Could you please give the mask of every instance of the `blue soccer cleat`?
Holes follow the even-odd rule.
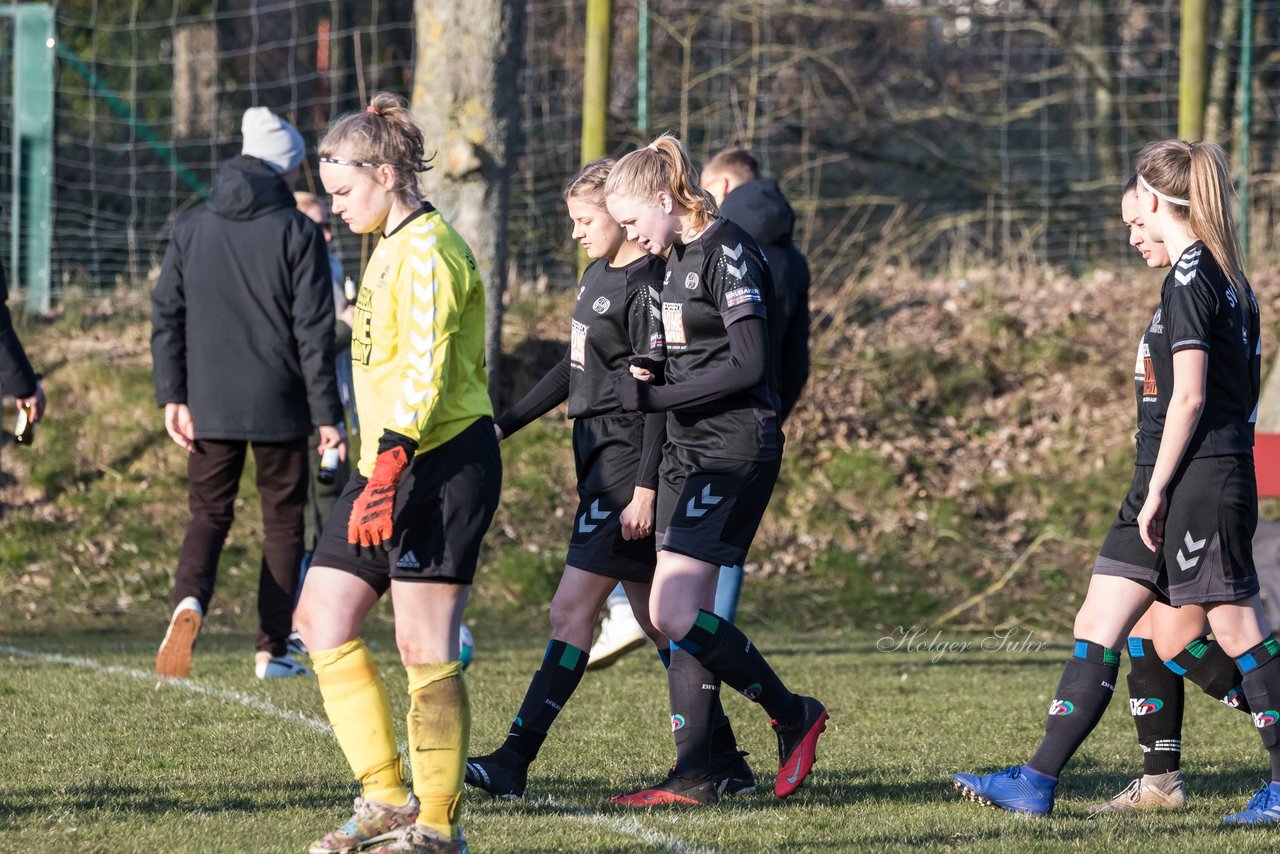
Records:
[[[1015,766],[1003,771],[980,776],[962,773],[953,775],[953,783],[963,796],[982,805],[1028,815],[1048,815],[1053,811],[1056,780],[1024,766]]]
[[[1280,824],[1280,783],[1274,782],[1264,785],[1255,793],[1244,810],[1240,812],[1226,816],[1223,820],[1224,824],[1237,825]]]

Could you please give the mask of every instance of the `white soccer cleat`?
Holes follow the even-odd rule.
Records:
[[[258,679],[270,679],[285,678],[297,676],[313,676],[314,672],[287,655],[275,657],[266,652],[257,652],[255,656],[255,673]]]
[[[600,669],[610,666],[623,656],[643,646],[648,640],[647,636],[636,620],[628,602],[610,608],[609,615],[602,621],[600,634],[590,651],[586,670]]]
[[[174,610],[168,629],[156,657],[156,674],[162,678],[184,678],[190,675],[192,667],[192,650],[203,621],[203,610],[197,598],[189,596],[182,600]]]

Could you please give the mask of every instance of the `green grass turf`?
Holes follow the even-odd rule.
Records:
[[[1183,812],[1087,821],[1085,807],[1118,791],[1138,770],[1139,757],[1125,697],[1117,697],[1098,730],[1069,768],[1054,817],[1036,820],[980,808],[957,797],[948,779],[955,770],[991,770],[1025,759],[1036,743],[1066,649],[1061,643],[1037,652],[981,652],[979,636],[943,634],[941,642],[973,642],[966,651],[880,651],[872,634],[827,633],[798,637],[760,630],[757,639],[786,680],[826,701],[832,715],[809,785],[785,803],[771,796],[776,749],[764,713],[744,700],[726,696],[726,705],[761,784],[761,792],[700,810],[620,811],[607,807],[608,796],[662,776],[672,756],[663,679],[655,656],[639,653],[587,677],[560,719],[531,775],[528,801],[508,804],[468,793],[463,822],[476,852],[624,851],[838,851],[937,848],[968,851],[1167,850],[1276,851],[1280,829],[1223,830],[1220,817],[1243,806],[1266,766],[1250,720],[1190,690],[1184,740],[1191,807]],[[315,725],[324,715],[313,679],[263,683],[251,677],[251,636],[212,628],[200,639],[192,687],[156,686],[149,675],[162,626],[116,621],[53,632],[0,634],[0,851],[305,851],[308,843],[345,820],[355,791],[336,743]],[[478,622],[476,660],[467,677],[474,716],[472,751],[495,749],[541,655],[545,638]],[[404,680],[389,632],[379,627],[369,637],[388,684],[403,740]],[[14,652],[84,658],[60,663]]]

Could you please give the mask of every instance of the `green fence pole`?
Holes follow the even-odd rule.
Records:
[[[1204,135],[1205,82],[1207,78],[1207,65],[1206,61],[1207,45],[1206,33],[1207,11],[1206,0],[1181,0],[1181,25],[1179,59],[1179,105],[1178,130],[1179,138],[1189,141],[1201,141]]]
[[[11,230],[14,279],[26,288],[26,303],[31,312],[47,312],[50,308],[54,71],[54,15],[52,5],[38,3],[17,5],[13,10],[14,26],[13,198]]]
[[[1240,74],[1239,78],[1240,96],[1240,108],[1239,136],[1237,142],[1239,170],[1237,187],[1239,207],[1238,224],[1242,251],[1247,260],[1250,249],[1250,208],[1249,204],[1250,146],[1252,103],[1253,27],[1253,0],[1243,0],[1242,9]]]
[[[612,33],[612,0],[588,0],[586,22],[581,159],[583,165],[606,154],[606,136],[610,80],[610,52]],[[584,252],[579,251],[579,273],[584,272],[588,260]]]

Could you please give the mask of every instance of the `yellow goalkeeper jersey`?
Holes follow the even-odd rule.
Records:
[[[365,269],[355,309],[352,348],[355,396],[363,438],[358,470],[370,477],[383,431],[389,430],[417,441],[419,455],[452,439],[481,416],[493,417],[484,359],[485,303],[483,287],[472,252],[436,209],[425,205],[379,241]]]

